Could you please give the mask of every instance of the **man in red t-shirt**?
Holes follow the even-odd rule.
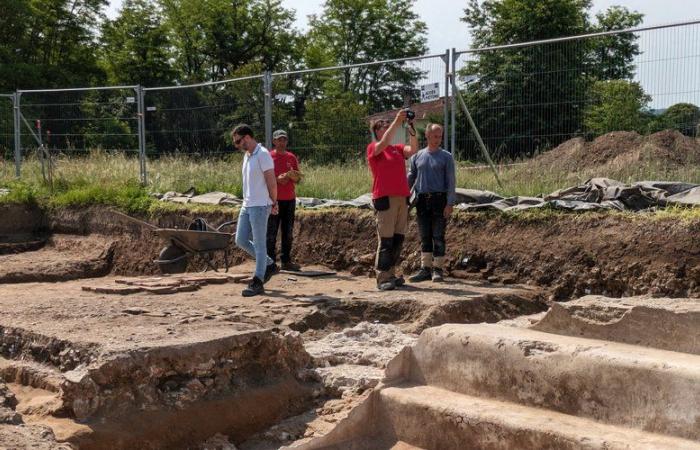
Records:
[[[392,290],[404,284],[403,276],[396,277],[395,267],[398,263],[408,224],[408,199],[410,195],[407,179],[405,161],[418,151],[418,143],[412,121],[407,119],[407,109],[398,111],[392,123],[384,120],[375,121],[372,125],[371,130],[375,140],[367,146],[367,160],[373,176],[372,196],[377,225],[378,245],[375,261],[378,290]],[[407,121],[410,140],[410,146],[402,144],[391,144],[398,130]]]
[[[292,261],[291,255],[293,240],[293,231],[296,201],[295,185],[301,178],[298,161],[295,155],[287,150],[288,139],[287,134],[284,130],[276,130],[273,134],[273,140],[274,150],[270,152],[274,165],[274,171],[277,178],[277,196],[279,211],[277,215],[270,215],[268,220],[267,237],[267,249],[268,255],[274,262],[276,258],[276,246],[278,230],[281,227],[281,270],[299,271],[301,267]]]

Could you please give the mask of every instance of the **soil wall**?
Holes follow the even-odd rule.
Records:
[[[623,296],[647,293],[675,297],[699,297],[700,290],[700,221],[686,221],[611,213],[561,214],[532,219],[501,214],[459,213],[450,221],[447,234],[447,259],[450,275],[460,278],[482,278],[493,282],[534,284],[548,288],[554,300],[568,299],[587,294]],[[372,275],[373,253],[376,247],[376,234],[373,215],[370,211],[344,209],[320,211],[302,211],[297,214],[294,250],[296,260],[303,264],[323,264],[338,270],[348,270],[356,274]],[[116,241],[111,273],[124,275],[156,273],[158,269],[153,262],[164,243],[148,229],[120,218],[102,207],[48,211],[43,220],[52,233],[85,234],[97,233],[108,235]],[[406,273],[417,268],[420,248],[415,222],[412,218],[403,255],[403,268]],[[186,227],[195,216],[186,209],[179,213],[167,213],[147,220],[162,227]],[[223,211],[201,215],[211,224],[215,225],[234,218],[234,212]],[[247,257],[239,250],[233,250],[232,263],[240,262]]]

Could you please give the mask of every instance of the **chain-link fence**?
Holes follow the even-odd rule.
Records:
[[[399,107],[413,106],[420,134],[429,122],[442,123],[446,132],[443,145],[462,161],[483,161],[484,153],[475,139],[477,129],[489,153],[498,163],[535,156],[574,137],[594,138],[610,131],[635,131],[644,135],[671,128],[696,138],[700,130],[700,20],[678,24],[563,38],[345,66],[243,76],[235,79],[184,86],[150,87],[127,86],[102,88],[23,91],[0,97],[0,148],[6,160],[16,154],[14,136],[19,134],[20,157],[32,158],[40,147],[57,159],[90,153],[119,154],[122,171],[133,170],[143,184],[150,175],[152,188],[175,189],[196,185],[202,190],[224,186],[237,193],[239,170],[201,169],[212,161],[236,162],[240,156],[230,144],[229,132],[235,124],[245,122],[252,126],[260,141],[270,146],[273,129],[286,129],[290,147],[307,170],[323,171],[327,184],[339,185],[333,195],[347,198],[343,186],[366,185],[368,178],[364,155],[372,119],[392,119]],[[306,195],[317,195],[311,176],[300,188]],[[464,110],[470,111],[475,127],[469,126]],[[407,141],[407,133],[398,133],[396,141]],[[14,98],[20,104],[13,115]]]

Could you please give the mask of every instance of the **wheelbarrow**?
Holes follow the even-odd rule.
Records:
[[[188,230],[165,228],[156,228],[154,232],[170,244],[161,251],[158,259],[153,261],[160,266],[162,273],[181,273],[185,271],[189,260],[197,258],[202,260],[206,265],[205,270],[219,271],[213,264],[214,255],[219,251],[223,252],[225,271],[228,272],[229,266],[229,249],[234,239],[235,233],[228,233],[220,230],[225,227],[235,225],[235,222],[227,222],[218,226],[212,231]]]
[[[223,252],[225,271],[228,272],[230,259],[230,248],[235,239],[235,233],[221,231],[227,227],[235,227],[236,221],[225,222],[216,227],[212,227],[202,219],[195,219],[187,229],[161,228],[114,210],[114,213],[153,230],[156,234],[168,243],[161,251],[158,258],[154,261],[159,267],[162,273],[182,273],[186,271],[189,261],[195,259],[200,259],[206,264],[205,271],[209,269],[219,272],[212,262],[216,252]]]

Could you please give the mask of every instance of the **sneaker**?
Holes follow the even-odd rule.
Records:
[[[444,281],[443,272],[443,270],[438,268],[434,268],[432,272],[432,281],[435,282],[440,282]]]
[[[393,290],[397,287],[396,286],[394,278],[389,280],[381,283],[378,283],[377,288],[378,286],[378,290],[385,291]]]
[[[430,269],[425,267],[421,267],[418,272],[417,272],[409,278],[410,283],[411,282],[420,282],[430,280],[432,277]]]
[[[249,284],[242,292],[242,297],[250,297],[262,294],[264,294],[264,290],[263,281],[256,277],[255,276]]]
[[[400,287],[404,285],[405,284],[405,280],[403,276],[397,276],[399,277],[394,277],[394,279],[393,280],[396,287]]]
[[[266,269],[264,276],[263,283],[267,283],[271,278],[274,275],[279,272],[279,267],[273,261],[273,263],[267,266]]]
[[[281,268],[282,270],[291,271],[298,271],[302,270],[300,265],[290,261],[288,262],[282,262],[281,264]]]

